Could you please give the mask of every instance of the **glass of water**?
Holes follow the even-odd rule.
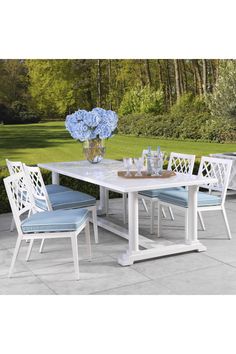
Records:
[[[142,176],[142,171],[144,163],[144,159],[141,157],[139,158],[134,158],[134,161],[137,171],[135,175],[136,176]]]
[[[127,171],[125,175],[127,177],[131,175],[130,170],[132,167],[133,163],[132,158],[123,158],[124,167]]]

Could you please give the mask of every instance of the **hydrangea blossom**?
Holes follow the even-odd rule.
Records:
[[[111,137],[114,130],[116,129],[118,120],[117,114],[111,110],[107,110],[100,108],[95,108],[89,112],[85,110],[79,110],[73,113],[74,114],[67,115],[65,123],[66,128],[74,139],[82,141],[90,140],[98,138],[105,139]]]

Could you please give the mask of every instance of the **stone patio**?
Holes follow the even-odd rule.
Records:
[[[80,269],[81,281],[75,281],[70,240],[46,240],[44,254],[39,254],[39,242],[35,242],[30,261],[26,263],[24,260],[28,244],[23,241],[13,277],[9,279],[7,275],[16,240],[16,231],[10,233],[9,228],[11,220],[11,214],[0,214],[0,294],[97,294],[160,294],[164,295],[171,294],[236,294],[236,196],[228,196],[226,204],[227,213],[232,233],[232,239],[228,241],[222,216],[220,212],[209,212],[203,214],[207,231],[199,231],[199,238],[207,248],[207,252],[183,254],[140,262],[128,267],[121,267],[117,262],[118,255],[124,251],[127,246],[127,241],[100,228],[99,233],[100,244],[92,244],[93,257],[90,263],[86,258],[86,249],[83,232],[79,238]],[[180,239],[183,234],[184,217],[179,213],[175,212],[175,221],[173,222],[168,219],[163,221],[163,236],[169,240]],[[121,199],[114,199],[110,201],[111,213],[110,218],[115,219],[118,223],[122,223],[122,208]],[[149,218],[140,205],[140,233],[148,237],[155,238],[149,234]]]

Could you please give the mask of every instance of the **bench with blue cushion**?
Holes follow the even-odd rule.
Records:
[[[63,210],[51,211],[39,212],[35,214],[24,220],[21,224],[21,229],[24,234],[28,233],[55,232],[63,232],[76,231],[86,220],[89,212],[85,209],[75,209],[73,210]]]
[[[160,193],[159,194],[158,199],[161,201],[186,208],[188,207],[188,192],[184,190],[178,190],[174,189],[172,190],[167,190]],[[221,198],[217,196],[202,192],[197,192],[198,207],[212,206],[221,204]]]

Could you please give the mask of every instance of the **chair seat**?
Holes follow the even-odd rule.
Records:
[[[177,190],[185,190],[185,188],[183,187],[177,187],[175,188],[156,189],[152,190],[141,191],[137,194],[145,196],[152,198],[158,198],[160,193],[164,192],[162,191]]]
[[[52,207],[53,210],[65,209],[80,208],[86,207],[93,206],[96,204],[96,198],[93,197],[85,193],[74,191],[67,191],[69,192],[64,191],[66,192],[56,193],[50,194],[49,197]],[[35,200],[36,206],[44,210],[47,210],[45,200],[41,200],[37,199],[39,200]]]
[[[159,194],[158,199],[161,201],[168,203],[186,208],[188,207],[188,192],[184,190],[167,190]],[[198,195],[198,207],[209,206],[213,206],[220,205],[221,203],[221,198],[217,196],[202,192],[198,192],[197,197]]]
[[[63,210],[51,211],[39,212],[31,216],[27,219],[22,222],[21,227],[23,234],[28,233],[51,232],[65,232],[76,231],[86,220],[88,216],[88,210],[84,209],[74,210]]]
[[[51,194],[63,192],[70,191],[71,191],[73,190],[68,187],[67,187],[60,185],[54,184],[50,184],[45,186],[48,194],[50,195]]]

